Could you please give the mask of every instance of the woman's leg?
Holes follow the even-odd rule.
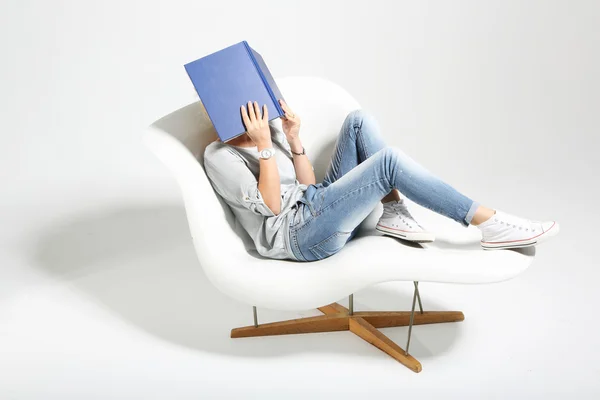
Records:
[[[416,203],[458,222],[463,226],[476,225],[482,229],[483,238],[481,242],[483,249],[495,249],[531,246],[556,235],[560,229],[556,221],[533,221],[485,207],[465,196],[433,174],[398,148],[385,146],[374,118],[358,109],[347,117],[337,142],[332,162],[322,184],[310,185],[302,201],[304,218],[298,218],[290,228],[290,237],[293,254],[301,261],[311,261],[327,257],[340,251],[355,232],[357,227],[381,199],[399,190]]]
[[[311,261],[327,257],[341,250],[358,224],[364,220],[380,200],[393,189],[397,189],[414,202],[456,221],[467,227],[479,204],[461,193],[435,176],[397,147],[384,147],[345,173],[335,181],[312,192],[311,198],[304,198],[310,212],[309,218],[302,223],[292,226],[290,232],[293,251],[297,258],[306,261]]]
[[[330,185],[358,165],[386,146],[381,130],[377,121],[372,114],[362,109],[358,109],[350,112],[346,117],[341,127],[337,137],[330,163],[326,171],[322,184],[325,188]],[[380,199],[382,203],[401,199],[400,195],[397,189],[393,189]],[[357,233],[361,220],[352,231],[348,239],[351,240]]]
[[[344,175],[349,171],[386,146],[377,120],[368,112],[362,109],[358,109],[349,113],[343,123],[336,141],[332,158],[323,181],[323,186],[328,186]],[[493,214],[494,210],[484,207],[477,203],[481,208],[479,213],[468,216],[467,226],[471,223],[478,224],[486,220]],[[393,188],[386,196],[382,198],[382,202],[401,199],[397,189]],[[445,183],[419,164],[420,169],[428,174],[430,179],[436,180],[440,183]],[[417,162],[411,159],[414,165]]]
[[[334,151],[323,181],[323,186],[328,186],[337,180],[359,164],[378,151],[386,147],[386,145],[376,121],[370,114],[360,108],[349,113],[346,117],[341,127],[334,147]]]
[[[334,148],[334,151],[323,181],[323,186],[328,186],[362,162],[386,146],[377,121],[371,114],[361,109],[351,111],[346,117],[339,132]],[[382,202],[401,199],[398,191],[394,189],[382,199]]]

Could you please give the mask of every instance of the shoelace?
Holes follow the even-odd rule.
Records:
[[[409,228],[410,228],[414,227],[410,224],[411,221],[415,223],[420,227],[422,228],[422,226],[416,222],[408,210],[406,205],[405,203],[401,201],[402,202],[397,202],[391,203],[389,207],[398,215],[400,216],[401,214],[401,220],[407,224]],[[408,222],[404,217],[408,218],[409,220]]]
[[[504,225],[508,226],[512,226],[513,228],[517,228],[521,230],[523,229],[526,231],[530,231],[530,230],[534,233],[538,231],[533,227],[533,223],[532,222],[528,220],[524,220],[524,224],[516,223],[512,223],[512,222],[505,219],[499,218],[495,215],[491,218],[494,218],[494,221],[499,222]]]

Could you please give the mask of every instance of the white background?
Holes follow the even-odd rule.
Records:
[[[48,399],[365,398],[563,398],[572,393],[583,399],[600,397],[600,334],[596,317],[600,303],[598,261],[593,255],[597,243],[600,104],[600,3],[593,1],[450,1],[426,2],[380,1],[55,1],[3,0],[0,13],[0,180],[0,399]],[[140,139],[147,124],[197,98],[182,64],[245,39],[264,57],[274,76],[319,75],[342,85],[377,117],[390,144],[397,145],[461,191],[488,206],[533,219],[559,221],[562,233],[539,249],[533,266],[519,278],[499,284],[478,286],[421,284],[425,308],[464,310],[464,323],[415,327],[410,352],[423,363],[423,372],[415,374],[349,332],[232,340],[229,329],[252,323],[251,308],[219,294],[206,280],[194,254],[178,189],[167,170],[143,147]],[[394,283],[374,287],[355,295],[356,309],[405,309],[410,306],[410,283]],[[314,309],[298,314],[259,309],[259,321],[265,322],[319,314]],[[406,328],[389,328],[382,331],[403,345]]]

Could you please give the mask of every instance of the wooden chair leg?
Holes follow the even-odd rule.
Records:
[[[381,332],[377,328],[409,325],[411,311],[377,311],[355,312],[351,316],[347,308],[337,303],[332,303],[318,308],[324,315],[289,320],[243,327],[232,329],[231,338],[292,334],[325,332],[349,330],[366,341],[383,351],[413,371],[419,373],[422,369],[421,363],[405,351]],[[423,313],[415,312],[413,321],[413,325],[464,321],[464,314],[458,311],[428,311]]]
[[[348,314],[349,310],[345,307],[337,303],[332,303],[332,304],[318,308],[320,311],[327,315],[332,315],[340,313]]]
[[[263,324],[256,326],[249,326],[232,329],[231,334],[231,338],[262,336],[291,334],[308,333],[339,331],[348,330],[348,316],[340,314],[340,315],[335,314],[333,315],[325,315],[313,317],[309,317]]]
[[[363,339],[386,353],[410,369],[417,373],[421,371],[422,369],[421,363],[409,354],[405,354],[405,351],[394,342],[362,318],[355,316],[351,316],[349,319],[349,330]]]
[[[355,312],[353,316],[361,317],[374,327],[378,328],[404,326],[409,326],[411,311],[396,311],[392,312],[380,311],[368,311],[366,312]],[[459,311],[426,311],[422,313],[416,312],[415,311],[413,325],[440,323],[464,321],[464,314]]]

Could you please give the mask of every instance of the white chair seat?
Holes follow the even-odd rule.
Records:
[[[219,275],[213,282],[225,293],[245,303],[271,309],[302,310],[315,308],[338,301],[352,293],[377,283],[392,281],[411,281],[474,284],[499,282],[510,279],[525,271],[534,259],[535,249],[505,250],[486,251],[481,248],[477,238],[454,244],[448,236],[436,231],[437,240],[426,244],[415,244],[382,235],[373,229],[366,229],[345,246],[342,251],[324,260],[306,263],[283,260],[265,260],[254,251],[254,257],[245,260],[241,263],[221,264]],[[428,225],[428,219],[421,217],[418,222]]]
[[[467,229],[455,222],[408,201],[411,211],[420,223],[436,234],[436,241],[424,244],[416,244],[385,236],[373,229],[381,210],[381,205],[363,222],[358,235],[337,254],[326,259],[310,263],[267,259],[258,255],[248,237],[237,224],[230,210],[215,194],[202,168],[202,156],[205,146],[216,137],[200,101],[172,113],[153,124],[144,138],[147,145],[171,170],[178,181],[182,191],[189,223],[198,257],[210,281],[225,294],[253,306],[282,310],[302,310],[315,308],[335,302],[359,290],[380,282],[395,281],[419,281],[472,284],[498,282],[513,278],[527,269],[534,259],[535,248],[487,251],[480,248],[480,231],[473,227]],[[313,163],[318,182],[322,179],[333,149],[333,144],[346,114],[360,106],[346,91],[334,84],[321,78],[291,77],[276,80],[290,106],[302,117],[302,139]]]

